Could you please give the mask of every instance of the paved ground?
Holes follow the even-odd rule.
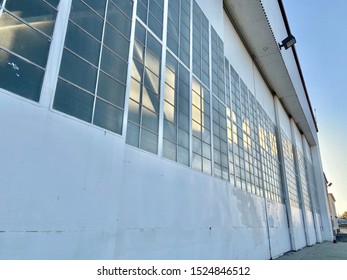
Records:
[[[289,252],[275,260],[347,260],[347,242],[339,242],[335,243],[331,242],[325,242],[323,243],[314,245],[314,246],[304,248],[296,252]]]

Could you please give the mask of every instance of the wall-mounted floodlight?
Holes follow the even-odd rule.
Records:
[[[286,50],[287,49],[293,46],[296,42],[296,40],[294,36],[293,35],[289,35],[288,37],[283,40],[281,44],[279,44],[280,50],[283,46]]]
[[[329,188],[332,184],[332,183],[331,181],[328,185]]]

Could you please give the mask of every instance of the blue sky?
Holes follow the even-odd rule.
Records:
[[[314,0],[283,0],[286,12],[291,30],[297,41],[295,45],[312,105],[316,112],[319,131],[318,135],[324,171],[328,179],[333,185],[329,188],[329,192],[333,193],[336,200],[336,206],[338,214],[342,214],[347,208],[347,86],[347,17],[346,13],[347,7],[347,0],[341,0],[330,1]]]

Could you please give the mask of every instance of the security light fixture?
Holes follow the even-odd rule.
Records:
[[[332,183],[331,181],[328,185],[329,188],[332,184]]]
[[[283,40],[281,44],[279,44],[280,50],[283,46],[286,50],[287,49],[293,46],[296,42],[296,40],[294,36],[290,34],[288,37]]]

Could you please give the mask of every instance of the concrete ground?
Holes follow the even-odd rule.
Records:
[[[347,260],[347,242],[339,242],[335,243],[331,242],[325,242],[323,243],[317,244],[313,246],[304,248],[296,252],[289,252],[278,258],[275,260]]]

